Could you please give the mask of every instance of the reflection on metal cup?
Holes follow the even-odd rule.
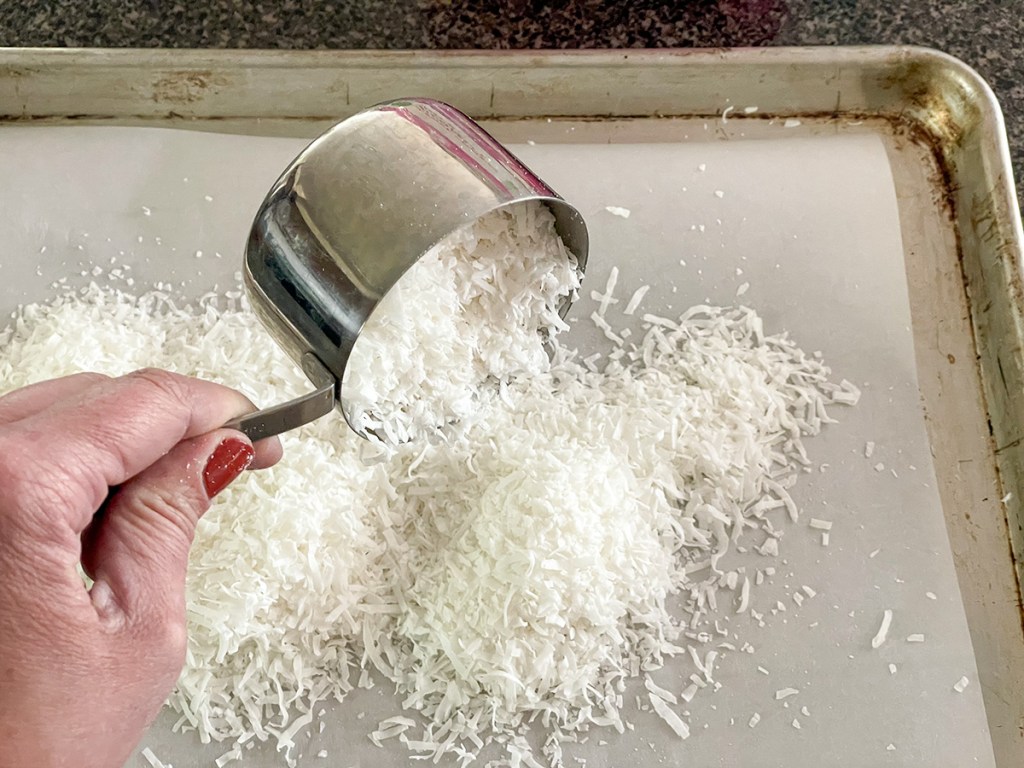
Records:
[[[378,105],[339,123],[315,140],[293,161],[267,195],[253,223],[245,255],[244,278],[254,311],[278,343],[321,388],[311,395],[244,418],[233,424],[257,440],[316,419],[338,404],[348,423],[352,423],[342,383],[352,349],[365,323],[384,296],[423,254],[454,232],[490,212],[532,200],[542,201],[553,212],[556,230],[583,273],[588,255],[588,231],[581,215],[476,123],[450,105],[428,99],[402,99]],[[568,310],[568,298],[559,311]]]

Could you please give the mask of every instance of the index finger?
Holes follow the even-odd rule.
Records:
[[[79,393],[9,427],[23,461],[29,466],[46,467],[53,483],[53,475],[57,473],[72,488],[81,488],[83,507],[74,515],[82,529],[106,498],[110,487],[119,485],[151,465],[181,441],[219,428],[230,419],[254,410],[254,405],[243,395],[235,390],[210,382],[155,369],[144,369],[121,377],[99,382]],[[280,455],[280,444],[275,441],[262,441],[257,447],[257,461],[262,467],[274,463]],[[65,506],[75,500],[62,495]]]
[[[101,374],[85,372],[39,382],[8,392],[0,397],[0,426],[23,419],[49,408],[55,403],[78,394],[100,381],[109,378]]]

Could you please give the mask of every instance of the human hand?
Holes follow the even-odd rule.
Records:
[[[248,467],[265,468],[280,459],[281,445],[275,438],[253,446],[241,433],[219,427],[254,407],[243,395],[219,385],[151,369],[114,379],[94,374],[82,374],[37,384],[0,397],[0,768],[120,768],[142,737],[180,674],[186,645],[184,585],[188,554],[197,522],[214,496]],[[88,591],[75,568],[80,562],[95,581]]]

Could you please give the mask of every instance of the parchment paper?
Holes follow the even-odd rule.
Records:
[[[882,143],[872,136],[815,139],[618,145],[568,144],[512,147],[543,178],[582,209],[590,227],[592,247],[584,294],[603,289],[612,264],[620,267],[619,304],[608,312],[614,327],[634,288],[652,286],[639,311],[672,315],[695,303],[746,303],[763,315],[768,333],[787,329],[805,350],[820,350],[837,374],[864,388],[858,407],[834,410],[841,422],[806,444],[817,469],[803,476],[793,495],[805,512],[800,523],[787,527],[775,578],[756,593],[755,609],[766,613],[766,628],[721,610],[755,654],[731,653],[718,664],[719,693],[702,692],[689,706],[692,738],[680,742],[658,718],[626,704],[635,732],[594,731],[586,744],[569,749],[589,766],[653,765],[792,766],[947,766],[994,765],[972,651],[934,477],[918,394],[895,194]],[[0,312],[53,295],[55,278],[83,285],[95,265],[129,264],[138,290],[158,280],[173,283],[191,295],[232,284],[252,215],[270,184],[305,142],[146,129],[13,127],[0,130],[0,177],[4,182],[0,228]],[[328,728],[302,747],[301,766],[384,766],[409,764],[409,756],[399,744],[381,751],[365,737],[380,717],[397,713],[398,701],[379,686],[328,709]],[[163,760],[179,767],[211,764],[230,744],[201,746],[194,734],[172,735],[173,714],[164,713],[144,742]],[[589,351],[605,347],[588,318],[595,305],[586,297],[573,310],[573,341]],[[654,675],[659,684],[678,692],[692,669],[682,662]],[[245,753],[246,766],[283,764],[269,744]],[[888,641],[876,651],[869,644],[887,607],[895,613]],[[833,521],[830,547],[806,523],[812,516]],[[804,584],[818,593],[798,607],[790,596]],[[797,687],[799,694],[778,702],[775,690]],[[606,205],[627,208],[628,219],[607,212]],[[952,688],[962,675],[971,683],[962,694]],[[905,641],[914,632],[926,636],[923,644]],[[867,441],[877,445],[871,459],[864,456]],[[762,717],[755,729],[747,725],[755,711]],[[771,615],[777,599],[787,610]]]

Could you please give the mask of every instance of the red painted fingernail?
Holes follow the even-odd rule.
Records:
[[[249,444],[237,438],[229,438],[220,443],[208,460],[203,472],[203,480],[208,497],[212,499],[224,489],[252,464],[255,454],[253,447]]]

